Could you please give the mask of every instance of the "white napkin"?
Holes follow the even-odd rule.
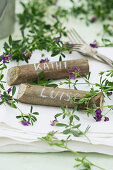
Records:
[[[3,104],[0,107],[0,151],[3,152],[45,152],[62,151],[62,148],[51,147],[47,144],[39,140],[40,137],[45,136],[49,132],[53,130],[55,131],[58,130],[57,136],[59,140],[61,139],[65,139],[66,135],[61,134],[62,128],[54,127],[50,126],[50,121],[53,120],[56,113],[60,113],[61,109],[57,107],[37,106],[33,106],[34,111],[38,111],[40,115],[36,117],[38,120],[33,126],[25,127],[16,119],[16,116],[20,114],[17,110]],[[69,146],[77,151],[88,152],[96,152],[108,154],[113,155],[113,122],[112,124],[113,118],[113,111],[109,112],[108,116],[111,120],[108,122],[101,121],[96,123],[92,116],[88,116],[81,111],[77,112],[77,113],[80,118],[81,125],[81,130],[85,130],[85,128],[89,125],[91,126],[86,136],[90,139],[91,143],[84,137],[71,137],[71,142],[70,140]],[[106,64],[97,61],[92,59],[89,59],[90,70],[91,74],[91,81],[95,83],[99,81],[99,72],[111,69],[111,67]],[[113,48],[99,48],[98,51],[112,59]],[[34,53],[29,63],[35,63],[40,61],[41,57],[41,52],[37,50]],[[76,52],[73,52],[73,54],[66,54],[66,60],[76,59],[81,58],[85,58]],[[30,109],[30,105],[24,104],[19,103],[18,106],[24,113],[28,113]],[[43,51],[48,58],[52,61],[55,61],[59,58],[51,58],[49,53]],[[79,86],[79,90],[89,90],[89,86]],[[113,95],[111,98],[112,100],[105,99],[105,104],[112,104],[113,100]],[[14,66],[18,64],[15,62],[10,63],[12,64],[8,64],[8,68],[9,68]],[[26,64],[25,62],[20,62],[19,65]],[[104,108],[103,113],[106,113],[106,110]],[[6,75],[7,70],[3,73]],[[9,88],[7,84],[6,83],[6,88]],[[67,88],[69,86],[61,86]],[[78,79],[82,82],[81,78]],[[54,82],[59,82],[58,80]],[[60,122],[62,120],[59,118]],[[18,90],[18,85],[17,88]]]

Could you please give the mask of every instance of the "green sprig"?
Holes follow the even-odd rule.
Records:
[[[29,122],[29,124],[33,125],[37,120],[37,119],[36,115],[40,115],[39,114],[38,112],[33,112],[33,106],[31,106],[30,113],[26,114],[25,114],[19,109],[18,109],[21,113],[21,115],[17,116],[16,117],[16,118],[21,120],[21,122],[25,121],[23,122]]]

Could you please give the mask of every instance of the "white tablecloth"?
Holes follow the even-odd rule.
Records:
[[[23,127],[19,121],[16,117],[20,112],[4,104],[0,106],[0,152],[55,152],[64,151],[60,148],[56,147],[52,147],[45,143],[39,140],[39,137],[45,136],[49,132],[53,130],[55,131],[58,130],[57,136],[59,140],[61,139],[65,139],[66,135],[61,134],[62,128],[54,127],[50,126],[50,121],[54,119],[55,114],[60,112],[62,110],[58,107],[36,106],[33,107],[34,111],[38,111],[40,115],[37,116],[38,120],[34,126]],[[89,152],[95,152],[108,154],[113,155],[113,111],[109,112],[108,116],[111,120],[108,122],[100,121],[102,122],[96,122],[92,116],[88,116],[84,113],[80,111],[76,113],[79,115],[81,124],[81,130],[83,130],[89,125],[91,126],[87,134],[87,135],[91,142],[88,141],[86,137],[76,137],[72,136],[69,143],[69,147],[75,149],[76,151]],[[89,59],[90,70],[91,74],[91,81],[95,83],[99,81],[99,72],[111,69],[111,67],[105,64],[92,59]],[[99,48],[98,51],[112,59],[113,48]],[[30,59],[30,63],[40,62],[41,51],[36,50],[33,54],[32,58]],[[66,60],[81,58],[85,58],[76,52],[73,52],[73,54],[66,54]],[[19,103],[18,106],[24,113],[28,113],[30,109],[30,105],[23,104]],[[58,58],[51,58],[49,53],[43,51],[48,58],[52,61],[56,61]],[[113,100],[113,95],[111,98],[112,100],[105,99],[105,105],[112,104]],[[78,86],[80,90],[87,90],[90,88],[86,85],[82,86]],[[15,62],[8,64],[8,68],[9,68],[17,64]],[[24,62],[20,62],[19,65],[25,64]],[[102,113],[106,113],[106,109],[104,109]],[[4,73],[6,78],[7,69]],[[6,89],[10,86],[6,85]],[[81,81],[83,79],[77,78]],[[61,87],[69,88],[65,86],[67,85]],[[56,81],[57,83],[60,81]],[[62,121],[61,119],[58,120]],[[17,88],[18,90],[18,85]]]

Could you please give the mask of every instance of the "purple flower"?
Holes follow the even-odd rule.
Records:
[[[113,92],[108,92],[108,94],[106,95],[111,96],[113,93]]]
[[[27,50],[21,54],[24,58],[24,56],[27,57],[28,61],[31,57],[32,53],[32,51]]]
[[[4,95],[0,94],[0,98],[4,97],[2,96]]]
[[[3,63],[8,63],[9,62],[9,58],[4,56],[5,55],[1,55],[1,57],[3,61]]]
[[[5,100],[5,102],[8,102],[14,99],[11,98],[13,97],[9,95],[10,98]]]
[[[61,39],[57,38],[56,37],[55,42],[59,43],[61,41],[59,40]]]
[[[28,126],[32,124],[28,121],[21,121],[21,124],[24,126]]]
[[[95,122],[101,121],[102,117],[102,115],[100,115],[93,118],[97,121]]]
[[[12,58],[13,57],[12,54],[9,54],[8,57]]]
[[[53,121],[51,121],[50,125],[53,126],[55,126],[58,121],[56,117]]]
[[[9,88],[8,91],[8,95],[12,90],[12,88]]]
[[[6,103],[10,102],[8,101],[10,100],[5,100]]]
[[[70,77],[71,79],[75,79],[75,76],[76,78],[79,74],[80,71],[81,73],[81,69],[76,67],[73,68],[75,72],[69,72]]]
[[[41,59],[40,62],[41,63],[49,62],[49,59],[47,58],[43,59]]]
[[[93,48],[98,48],[98,46],[96,40],[92,43],[90,43],[90,46]]]
[[[2,60],[5,60],[5,56],[3,55],[1,55]]]
[[[32,56],[27,56],[28,61],[31,57]]]
[[[25,54],[23,53],[21,53],[21,56],[25,56]]]
[[[100,121],[101,121],[102,117],[101,113],[102,113],[101,109],[98,109],[95,111],[96,115],[94,118],[97,122]]]
[[[101,109],[98,109],[95,111],[96,115],[100,115],[102,113]]]
[[[76,67],[74,67],[74,70],[78,71],[76,72],[81,72],[81,69]]]
[[[107,121],[109,121],[109,119],[110,118],[106,117],[104,119],[105,123]]]
[[[53,3],[53,5],[55,5],[56,7],[58,0],[55,0]]]
[[[70,78],[71,79],[75,80],[73,79],[75,79],[75,75],[71,72],[69,72]]]
[[[96,17],[92,17],[91,22],[93,23],[97,21],[97,18]]]

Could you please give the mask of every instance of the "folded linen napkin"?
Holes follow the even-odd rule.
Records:
[[[40,141],[39,140],[40,137],[44,136],[49,132],[53,130],[55,131],[58,130],[58,132],[57,136],[59,140],[61,139],[65,139],[67,135],[62,135],[61,132],[63,128],[54,127],[50,126],[50,121],[54,119],[54,115],[57,113],[60,113],[61,109],[60,108],[43,106],[35,106],[33,107],[34,111],[38,111],[40,115],[36,117],[38,120],[33,127],[31,126],[25,127],[21,125],[16,118],[17,115],[19,115],[19,111],[8,106],[3,104],[0,108],[0,151],[3,152],[9,152],[7,151],[14,152],[20,151],[27,152],[45,152],[58,151],[62,151],[62,149],[60,148],[52,147],[52,148],[45,143]],[[108,115],[111,121],[107,122],[102,121],[100,122],[95,122],[95,121],[92,117],[92,116],[87,117],[87,115],[81,111],[80,111],[76,113],[79,115],[81,124],[82,124],[81,129],[81,130],[85,130],[85,128],[89,125],[91,126],[87,134],[88,138],[90,139],[91,143],[84,137],[72,137],[70,142],[69,145],[70,146],[78,151],[87,152],[96,152],[108,154],[113,155],[113,125],[112,120],[113,122],[113,115],[111,110]],[[93,82],[98,82],[99,80],[99,72],[111,69],[110,66],[92,59],[89,59],[91,78],[90,80]],[[110,58],[112,58],[113,48],[99,48],[98,50]],[[30,63],[34,63],[39,62],[41,58],[38,56],[42,56],[41,55],[40,51],[36,50],[33,54],[33,56],[30,61]],[[66,60],[81,58],[83,58],[83,56],[82,56],[76,52],[72,53],[74,54],[67,54],[67,56]],[[21,108],[24,113],[28,113],[30,109],[30,105],[23,104],[19,103],[19,108]],[[49,58],[52,62],[56,60],[56,58],[50,58],[50,53],[45,52],[45,56]],[[81,90],[87,90],[90,88],[87,86],[79,86],[80,91]],[[112,104],[113,99],[112,95],[111,100],[105,99],[106,104]],[[9,68],[18,64],[14,62],[9,64],[8,65],[8,69]],[[21,63],[17,63],[20,65],[27,64],[23,62],[19,62]],[[102,113],[106,113],[106,109],[104,109]],[[9,87],[6,83],[6,88],[10,88]],[[69,88],[65,86],[67,85],[61,87],[65,88]],[[6,75],[7,70],[3,73]],[[82,82],[81,77],[80,80]],[[55,82],[59,82],[58,80]],[[18,85],[17,88],[18,90]]]

